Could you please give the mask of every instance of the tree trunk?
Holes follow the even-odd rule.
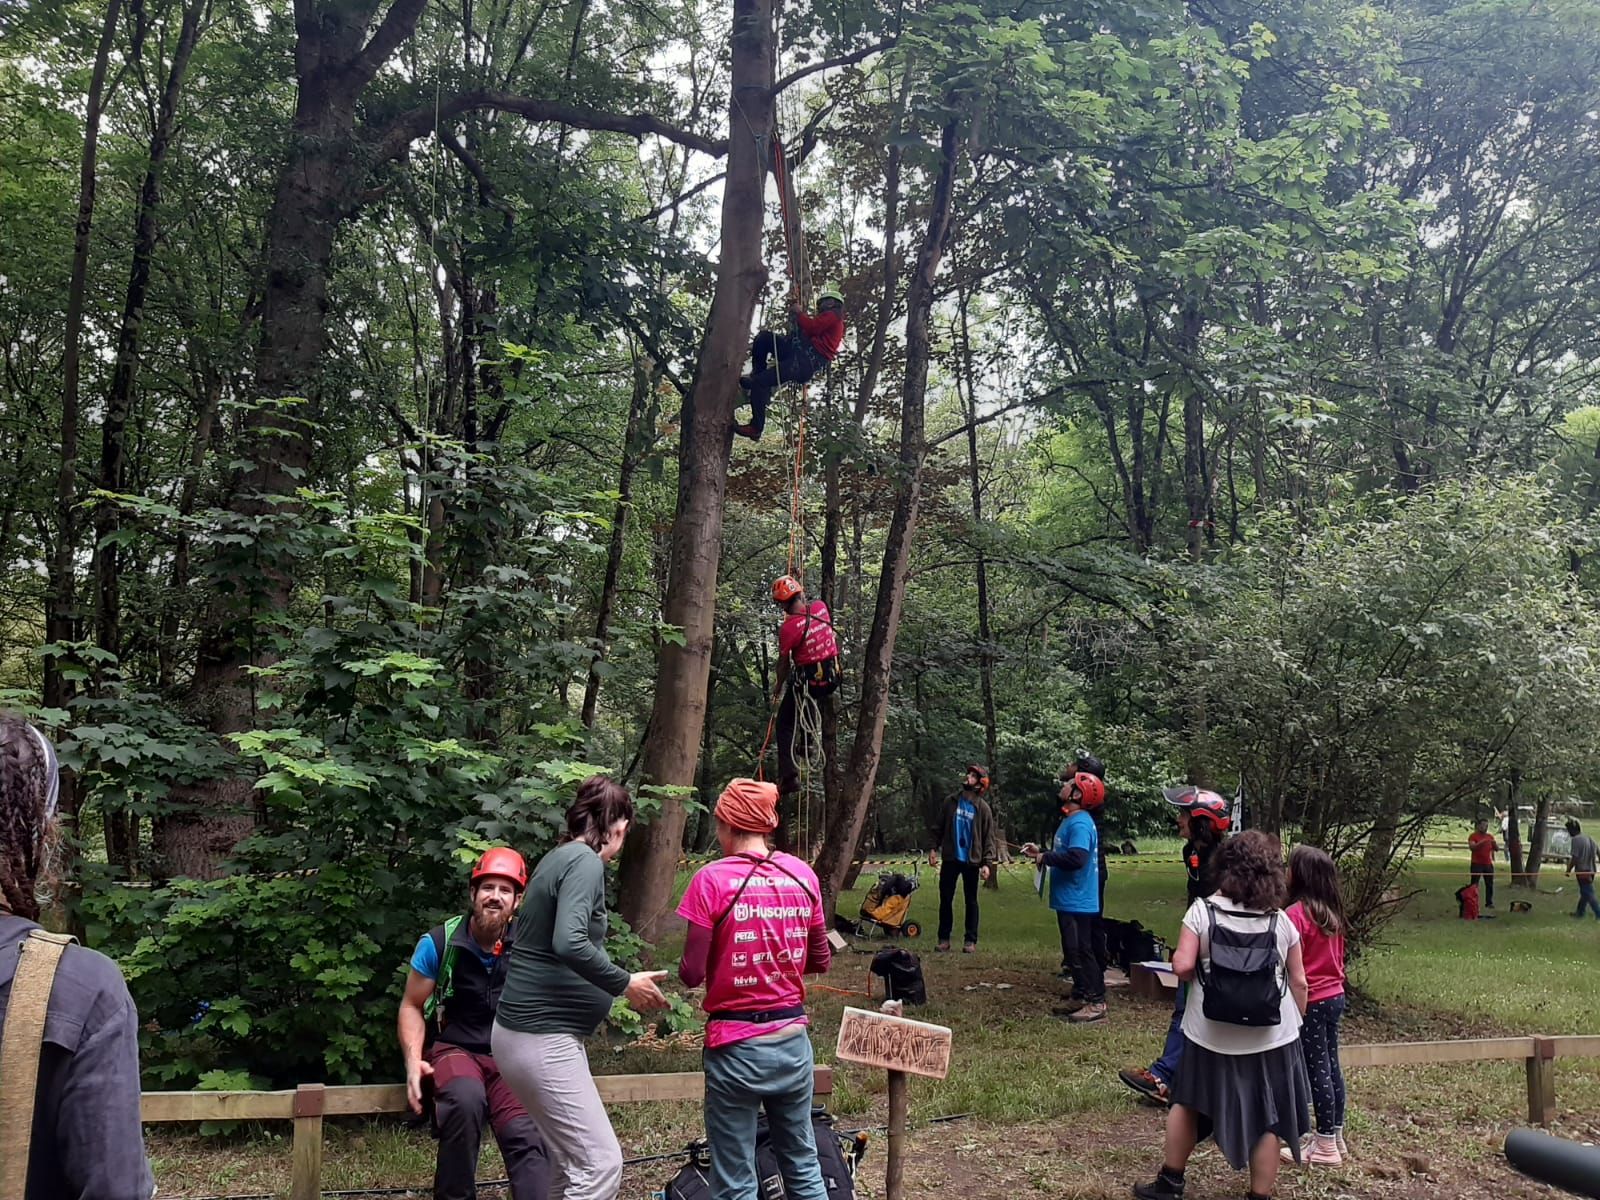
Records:
[[[1520,768],[1514,767],[1509,770],[1507,806],[1506,849],[1511,866],[1513,886],[1521,882],[1524,871],[1524,849],[1521,841],[1518,808],[1521,793],[1522,775]]]
[[[894,512],[886,537],[877,602],[861,670],[862,687],[855,737],[840,801],[830,806],[824,844],[815,864],[829,908],[846,878],[874,789],[891,692],[891,669],[910,563],[911,545],[917,523],[927,449],[924,432],[924,407],[931,354],[930,322],[937,274],[949,240],[955,179],[960,155],[959,122],[951,118],[942,132],[940,168],[931,199],[928,223],[907,297],[906,367],[902,401],[902,427]]]
[[[655,370],[647,370],[643,362],[635,362],[633,388],[624,436],[618,482],[618,498],[614,511],[605,572],[598,605],[594,637],[596,656],[587,680],[580,718],[585,728],[593,729],[601,683],[600,664],[604,659],[626,545],[627,518],[631,507],[632,485],[639,458],[640,430],[656,374]]]
[[[671,534],[669,576],[663,618],[681,631],[682,643],[662,642],[649,735],[644,749],[644,779],[655,786],[692,784],[705,707],[733,414],[739,393],[737,381],[747,357],[751,319],[766,273],[763,258],[764,187],[773,120],[775,52],[773,0],[734,0],[729,156],[722,211],[721,259],[715,292],[691,393],[685,402],[680,440],[678,506]],[[667,796],[654,820],[632,829],[622,867],[620,913],[646,941],[656,941],[667,923],[686,813],[680,800]]]
[[[1544,855],[1551,802],[1551,796],[1549,788],[1541,789],[1541,794],[1537,803],[1534,822],[1530,836],[1526,859],[1525,870],[1521,880],[1522,886],[1536,889]]]

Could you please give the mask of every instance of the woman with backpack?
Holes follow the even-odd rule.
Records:
[[[771,783],[735,778],[724,791],[713,810],[722,857],[701,868],[691,880],[677,911],[689,924],[679,975],[690,988],[705,984],[704,1114],[710,1158],[711,1200],[744,1200],[762,1193],[755,1160],[758,1115],[764,1108],[785,1194],[791,1200],[827,1200],[813,1129],[814,1060],[805,1008],[804,975],[826,973],[832,959],[817,876],[800,858],[770,850],[766,839],[777,830],[778,788]]]
[[[1173,1087],[1166,1128],[1163,1165],[1155,1180],[1132,1189],[1139,1200],[1183,1200],[1186,1165],[1198,1142],[1211,1137],[1234,1169],[1250,1169],[1250,1200],[1270,1198],[1276,1183],[1281,1143],[1290,1146],[1295,1159],[1308,1126],[1307,1109],[1310,1087],[1298,1042],[1307,986],[1298,930],[1281,910],[1286,894],[1280,842],[1258,831],[1246,831],[1221,844],[1212,860],[1214,895],[1195,901],[1186,915],[1172,967],[1193,989],[1183,1020],[1184,1054]]]
[[[1300,1041],[1312,1092],[1316,1128],[1309,1145],[1301,1145],[1305,1161],[1314,1165],[1339,1165],[1348,1152],[1343,1135],[1346,1094],[1339,1057],[1339,1024],[1345,1009],[1345,910],[1336,865],[1324,850],[1305,844],[1295,846],[1290,855],[1288,888],[1291,904],[1286,913],[1299,933],[1308,989],[1308,1000]],[[1289,1159],[1292,1151],[1285,1146],[1281,1157]]]

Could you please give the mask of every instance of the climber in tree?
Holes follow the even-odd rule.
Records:
[[[820,703],[826,703],[839,683],[838,647],[828,606],[822,600],[808,601],[800,581],[786,574],[772,583],[772,599],[786,613],[779,632],[778,688],[782,697],[776,723],[780,794],[787,795],[799,790],[799,775],[795,754],[797,712],[803,690]]]
[[[819,294],[816,315],[807,314],[796,299],[791,308],[791,316],[797,332],[781,336],[770,330],[760,330],[751,343],[752,373],[740,378],[740,386],[748,392],[752,415],[749,425],[735,425],[735,432],[752,440],[759,440],[763,433],[768,405],[773,391],[780,385],[806,383],[834,360],[842,344],[845,329],[843,297],[835,285],[826,285]]]

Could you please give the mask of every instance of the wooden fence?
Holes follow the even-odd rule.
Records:
[[[317,1200],[321,1191],[324,1117],[399,1114],[408,1111],[404,1085],[328,1086],[307,1083],[294,1090],[215,1092],[144,1092],[141,1109],[145,1123],[176,1123],[227,1120],[293,1120],[291,1200]],[[1465,1040],[1347,1045],[1341,1049],[1341,1060],[1346,1069],[1522,1061],[1526,1067],[1528,1121],[1545,1127],[1556,1117],[1555,1060],[1562,1058],[1600,1058],[1600,1036],[1531,1036]],[[702,1100],[705,1076],[697,1072],[635,1075],[602,1075],[594,1077],[602,1100],[609,1104]],[[828,1097],[833,1091],[833,1068],[816,1068],[815,1094]]]

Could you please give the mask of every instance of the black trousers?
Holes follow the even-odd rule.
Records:
[[[945,859],[940,866],[938,943],[949,942],[954,922],[954,896],[958,881],[963,885],[965,914],[964,929],[964,943],[976,944],[979,932],[979,901],[980,865]]]
[[[1110,966],[1106,928],[1104,916],[1105,910],[1105,896],[1107,877],[1103,872],[1099,878],[1099,910],[1095,917],[1092,945],[1092,951],[1102,977]]]
[[[752,371],[748,391],[752,412],[751,426],[758,437],[764,430],[766,415],[773,391],[780,385],[806,383],[815,375],[820,366],[808,341],[798,336],[777,334],[770,330],[761,330],[751,342]]]
[[[1095,958],[1093,946],[1095,926],[1098,919],[1096,913],[1072,913],[1058,912],[1057,916],[1063,960],[1073,980],[1073,994],[1090,1003],[1099,1003],[1105,1000],[1104,974]]]
[[[1487,867],[1474,865],[1471,869],[1471,883],[1482,881],[1480,889],[1483,897],[1483,907],[1493,908],[1495,869],[1493,865]]]

